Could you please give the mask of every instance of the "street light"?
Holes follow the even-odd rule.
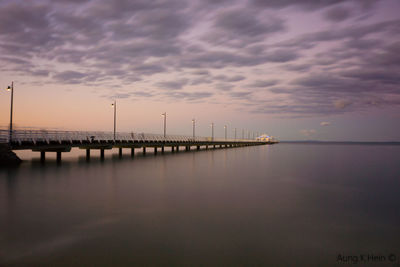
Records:
[[[115,144],[116,136],[116,105],[117,107],[116,103],[116,100],[113,101],[115,102],[110,105],[114,107],[114,132],[113,136],[114,142]]]
[[[214,141],[214,123],[211,123],[212,137],[212,141]]]
[[[193,131],[193,139],[195,139],[195,120],[193,117],[192,121]]]
[[[13,124],[12,126],[13,112],[13,80],[10,87],[9,85],[7,88],[7,91],[11,91],[11,97],[10,114],[10,118],[9,135],[9,142],[11,145],[12,139],[12,128]]]
[[[227,127],[228,126],[224,125],[225,135],[225,141],[227,138]]]
[[[165,111],[163,114],[161,114],[164,118],[164,139],[166,136],[166,119],[167,115]]]

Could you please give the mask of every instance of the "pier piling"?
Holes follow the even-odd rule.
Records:
[[[86,149],[86,160],[89,161],[90,159],[90,149]]]
[[[45,151],[41,151],[40,154],[40,160],[43,164],[45,161]]]

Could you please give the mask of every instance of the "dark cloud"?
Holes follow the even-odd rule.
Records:
[[[248,86],[252,87],[256,87],[263,88],[272,86],[276,85],[279,81],[275,79],[270,79],[272,80],[257,80]]]
[[[213,82],[211,78],[206,76],[207,77],[202,77],[193,79],[190,83],[192,85],[207,84],[213,83]]]
[[[250,91],[236,91],[234,92],[230,92],[229,94],[232,98],[239,99],[248,99],[252,94],[252,92]]]
[[[328,10],[324,13],[324,17],[328,20],[334,22],[340,22],[345,20],[349,18],[351,14],[351,13],[350,9],[342,6],[337,6],[339,7],[335,7]]]
[[[313,10],[320,9],[335,5],[341,1],[333,0],[323,0],[325,1],[317,0],[304,0],[300,1],[296,0],[251,0],[251,3],[255,6],[259,8],[265,8],[278,9],[287,7],[294,6],[298,7],[304,10]],[[350,0],[346,2],[354,3],[363,8],[371,8],[375,3],[380,0]]]
[[[289,64],[282,66],[285,70],[297,72],[304,72],[309,70],[312,66],[312,64]]]
[[[30,31],[46,29],[49,24],[47,17],[49,10],[47,6],[41,5],[34,5],[24,4],[10,3],[1,6],[0,13],[0,34],[10,34],[13,36],[19,35],[21,33],[29,34],[29,29]]]
[[[276,47],[290,47],[300,49],[308,49],[314,47],[316,44],[324,42],[345,40],[348,39],[361,39],[369,36],[375,34],[400,34],[399,27],[400,29],[400,20],[387,20],[389,21],[380,22],[372,24],[364,25],[354,25],[349,27],[341,28],[333,30],[327,30],[304,34],[292,39],[281,42],[276,44]]]
[[[228,91],[232,90],[233,86],[231,84],[227,83],[219,83],[215,85],[215,87],[217,90],[224,91]]]
[[[207,70],[200,70],[202,69],[191,72],[196,75],[209,75],[209,71]]]
[[[184,92],[168,91],[170,92],[166,92],[163,94],[171,98],[183,100],[188,100],[193,101],[198,100],[202,100],[210,97],[214,94],[210,92]]]
[[[83,73],[75,71],[64,71],[54,75],[53,78],[57,79],[57,80],[66,82],[67,83],[73,82],[81,79],[87,76],[85,73]]]
[[[182,80],[170,81],[166,81],[160,82],[156,84],[160,89],[166,89],[177,90],[182,89],[184,85],[188,84],[188,80],[186,79],[180,79]]]
[[[217,75],[212,78],[219,81],[230,82],[235,82],[240,81],[245,79],[247,78],[241,75],[237,75],[229,77],[230,76],[222,75]]]
[[[255,9],[249,9],[237,8],[235,9],[231,9],[223,10],[219,13],[216,16],[213,23],[213,29],[205,35],[204,39],[213,44],[237,47],[241,47],[249,45],[255,42],[260,41],[266,38],[271,34],[284,31],[286,29],[284,20],[271,14],[260,18],[259,10]]]

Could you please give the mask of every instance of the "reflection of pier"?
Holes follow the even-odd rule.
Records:
[[[57,155],[57,161],[61,163],[61,156],[63,152],[70,152],[72,147],[76,147],[86,150],[86,158],[90,160],[91,150],[99,150],[101,159],[104,159],[105,150],[109,150],[117,147],[121,158],[123,149],[130,149],[132,158],[135,154],[135,149],[142,149],[143,154],[146,154],[146,149],[150,148],[154,149],[154,155],[160,150],[162,154],[167,146],[172,152],[179,151],[180,147],[184,147],[187,152],[193,148],[198,150],[212,148],[222,148],[257,145],[273,144],[275,142],[244,139],[220,139],[200,137],[194,137],[170,135],[164,135],[137,133],[119,133],[97,132],[61,131],[29,130],[18,130],[12,132],[12,141],[10,145],[12,150],[30,150],[40,152],[41,157],[41,161],[45,161],[46,152],[55,152]],[[9,143],[9,131],[0,130],[0,142],[5,143]]]

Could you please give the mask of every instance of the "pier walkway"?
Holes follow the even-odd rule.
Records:
[[[228,139],[200,137],[194,137],[174,135],[166,135],[139,133],[116,133],[114,139],[114,133],[110,132],[94,132],[72,131],[25,130],[13,130],[10,140],[9,130],[0,130],[0,143],[9,144],[10,150],[32,150],[40,153],[41,157],[41,161],[45,161],[46,152],[55,152],[57,155],[57,161],[61,163],[61,155],[66,152],[70,152],[73,147],[86,150],[86,158],[90,160],[91,150],[99,150],[101,159],[104,159],[104,151],[114,148],[118,148],[120,157],[122,154],[122,149],[130,149],[132,158],[135,154],[135,149],[141,149],[144,155],[148,149],[152,149],[156,155],[159,150],[162,154],[167,146],[172,151],[178,151],[181,147],[187,151],[193,149],[225,148],[232,147],[262,145],[277,143],[274,141],[263,141],[247,139]]]

